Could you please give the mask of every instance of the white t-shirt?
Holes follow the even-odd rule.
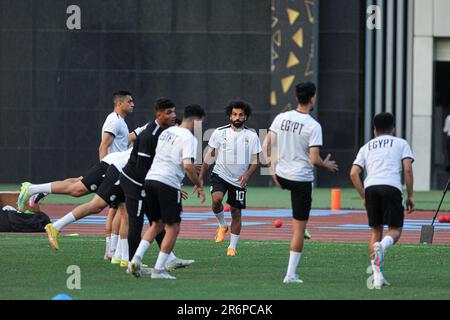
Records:
[[[107,155],[102,159],[102,161],[107,163],[110,165],[114,165],[121,173],[123,168],[127,163],[129,159],[130,155],[132,151],[132,148],[129,148],[128,150],[120,152],[114,152]]]
[[[246,128],[236,131],[231,128],[231,125],[227,125],[216,129],[213,133],[209,141],[209,146],[215,149],[216,155],[215,165],[212,171],[224,180],[235,186],[240,187],[239,178],[247,171],[253,155],[259,154],[262,150],[260,141],[256,133]]]
[[[108,148],[107,153],[126,151],[128,147],[128,143],[129,131],[128,127],[123,117],[112,111],[108,116],[105,121],[102,128],[102,133],[107,132],[113,135],[114,138],[111,144]]]
[[[277,175],[288,180],[303,182],[312,182],[314,179],[314,167],[310,161],[309,147],[322,147],[322,130],[320,124],[308,114],[300,112],[296,110],[292,110],[278,115],[274,120],[269,130],[276,133],[277,145],[277,162],[275,170]]]
[[[414,158],[410,146],[405,140],[389,135],[382,135],[368,142],[360,149],[356,158],[353,164],[357,165],[366,171],[366,177],[364,181],[364,187],[366,188],[376,185],[387,185],[395,187],[402,192],[401,175],[403,166],[402,163],[403,160],[409,158],[414,162]]]
[[[445,123],[443,131],[445,133],[447,133],[447,136],[450,136],[450,115],[448,115],[445,120]]]
[[[195,162],[197,145],[197,141],[189,129],[174,126],[167,129],[160,134],[157,145],[153,162],[151,167],[146,176],[145,180],[156,180],[177,189],[181,189],[181,183],[185,174],[183,163],[183,159],[193,159]]]

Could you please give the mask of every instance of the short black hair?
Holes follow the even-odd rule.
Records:
[[[296,96],[298,101],[301,105],[305,105],[309,103],[311,99],[315,96],[316,92],[316,87],[314,83],[310,82],[303,82],[305,83],[300,83],[296,85]]]
[[[247,117],[247,119],[249,118],[252,113],[252,109],[250,104],[245,101],[241,100],[233,100],[229,102],[228,101],[227,107],[226,105],[225,109],[227,116],[231,116],[232,112],[232,109],[236,108],[237,109],[242,109]]]
[[[155,112],[158,112],[163,111],[167,109],[170,109],[175,108],[175,104],[172,100],[165,98],[160,98],[155,101]]]
[[[205,116],[205,112],[203,108],[200,105],[196,104],[191,104],[187,106],[186,106],[184,110],[184,116],[183,118],[185,119],[193,117],[203,118]]]
[[[127,96],[132,96],[132,94],[131,93],[127,91],[121,90],[122,91],[118,91],[114,92],[112,96],[113,100],[113,104],[116,104],[116,102],[118,99],[122,100]]]
[[[379,133],[388,133],[392,131],[394,129],[395,125],[395,119],[392,113],[385,112],[377,114],[374,118],[373,122],[375,130]]]

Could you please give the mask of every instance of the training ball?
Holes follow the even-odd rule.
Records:
[[[225,205],[224,208],[224,212],[229,212],[230,210],[230,206],[229,205]]]
[[[439,215],[438,220],[440,223],[445,222],[446,218],[445,220],[445,216],[440,216]]]
[[[279,219],[278,219],[274,221],[274,225],[276,228],[280,228],[282,225],[282,221]]]

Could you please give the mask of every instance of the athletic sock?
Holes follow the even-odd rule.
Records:
[[[69,213],[65,215],[65,216],[58,220],[53,224],[54,228],[58,230],[59,231],[69,224],[70,224],[76,221],[76,219],[71,211]]]
[[[126,238],[120,240],[121,244],[120,243],[121,249],[121,260],[128,261],[129,261],[129,252],[128,239]]]
[[[236,249],[237,243],[239,239],[239,235],[233,234],[231,232],[230,237],[230,244],[228,248],[235,249]]]
[[[289,262],[287,272],[287,276],[292,277],[294,277],[295,276],[297,267],[301,257],[301,252],[290,251]]]
[[[118,242],[119,238],[119,235],[115,234],[111,234],[111,238],[110,242],[109,253],[111,255],[113,255],[117,247]]]
[[[51,193],[51,183],[47,183],[45,184],[31,184],[28,189],[28,192],[30,196],[35,194],[42,193]]]
[[[380,244],[385,252],[387,250],[394,244],[394,239],[390,236],[385,236],[381,242]]]
[[[108,236],[104,239],[106,240],[105,245],[105,255],[108,255],[110,250],[110,246],[111,238],[112,237]]]
[[[154,268],[158,270],[163,270],[165,267],[169,254],[165,253],[161,251],[160,251]]]
[[[113,257],[115,259],[120,259],[121,255],[121,240],[119,235],[119,240],[115,251]]]
[[[218,222],[221,227],[227,227],[227,224],[224,218],[224,213],[223,211],[221,212],[216,214],[215,212],[215,215]]]
[[[177,259],[177,258],[173,252],[171,252],[168,257],[166,263],[168,263],[176,259]]]
[[[139,245],[133,258],[134,261],[136,257],[140,261],[142,260],[144,255],[148,248],[149,248],[150,244],[147,240],[141,240]]]

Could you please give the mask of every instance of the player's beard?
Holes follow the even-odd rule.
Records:
[[[242,122],[238,120],[234,121],[232,121],[233,126],[239,129],[240,128],[244,125],[244,122]]]

